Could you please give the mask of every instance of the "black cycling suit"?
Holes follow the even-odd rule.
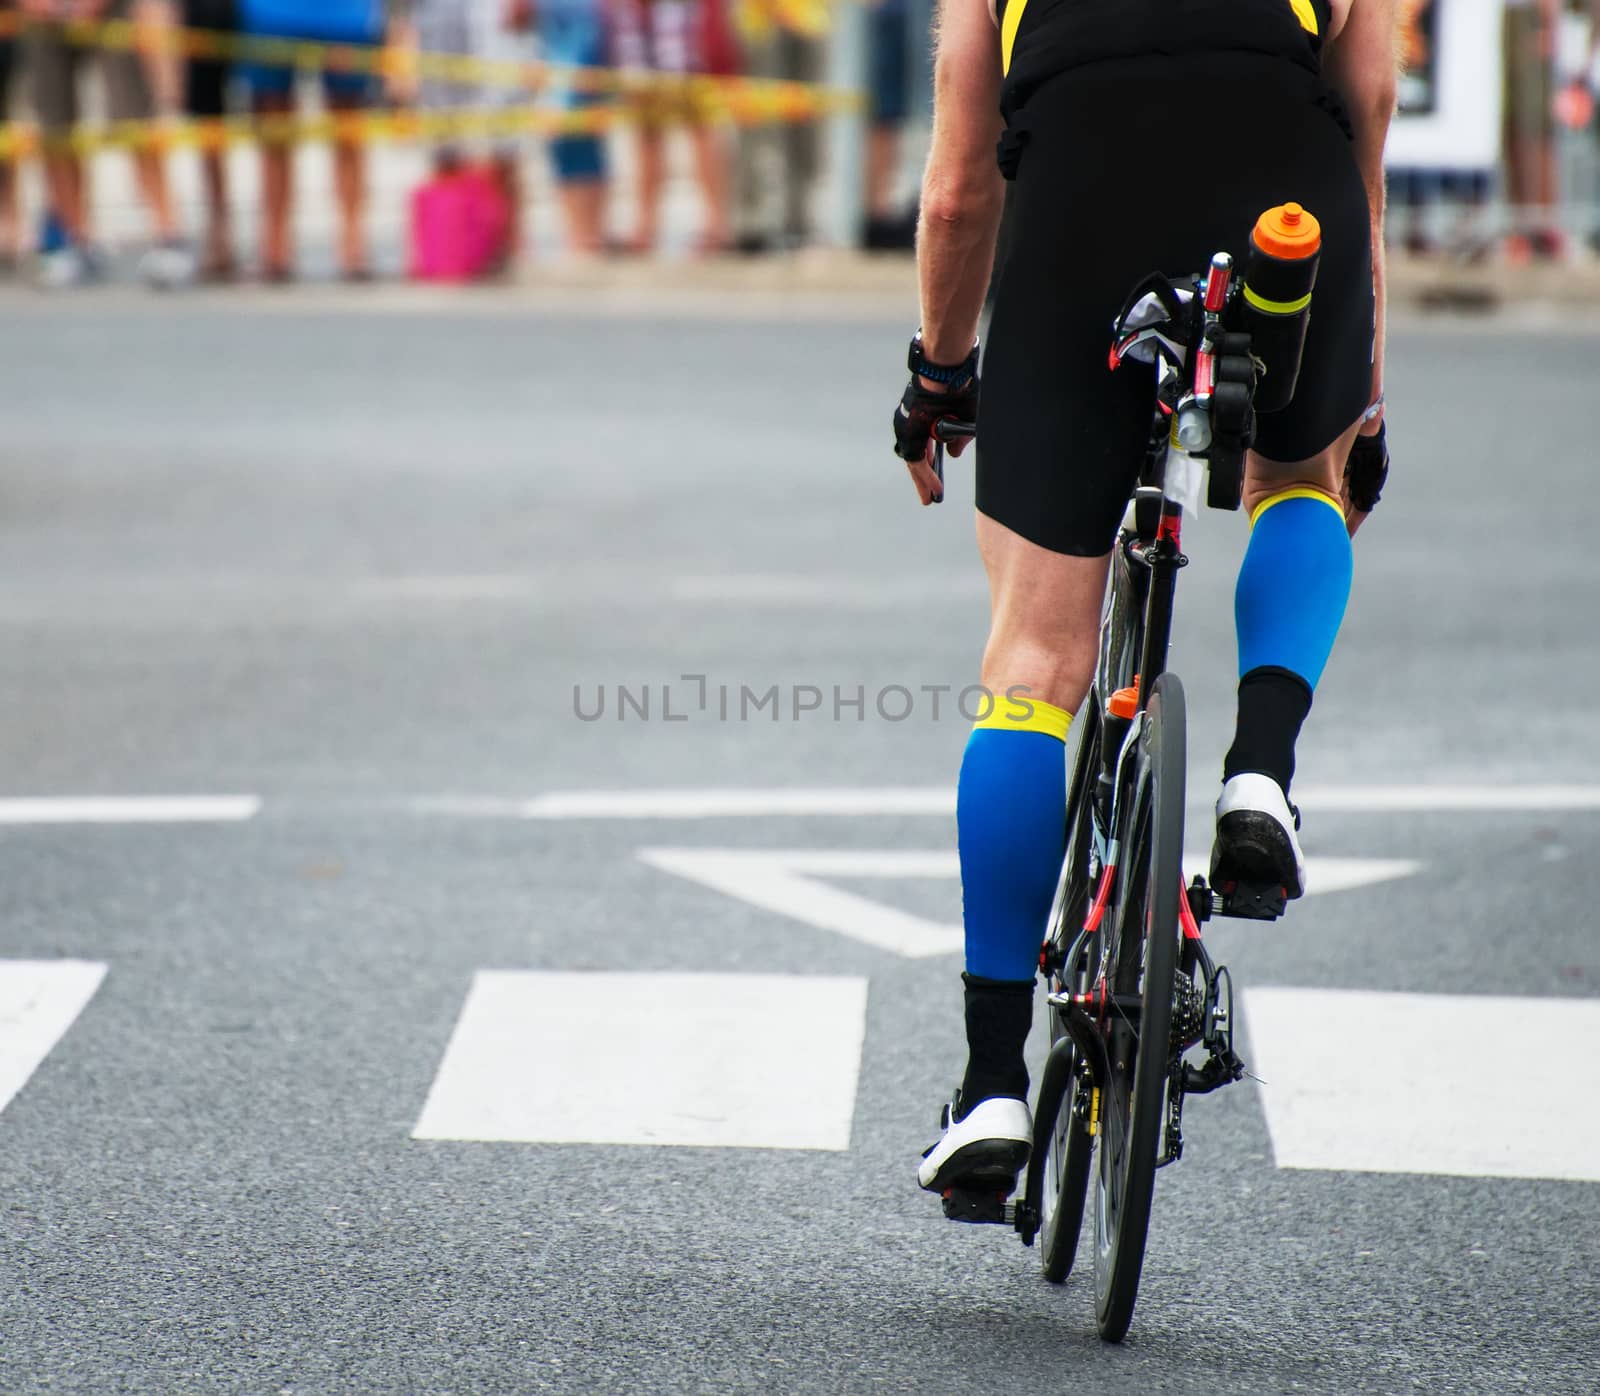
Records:
[[[1268,207],[1297,200],[1321,220],[1323,249],[1298,393],[1288,408],[1260,416],[1256,449],[1271,461],[1298,462],[1327,449],[1362,415],[1371,394],[1374,318],[1369,205],[1342,108],[1320,76],[1320,50],[1330,18],[1327,0],[1005,0],[999,11],[1004,56],[1002,165],[1015,180],[985,364],[978,436],[977,505],[982,512],[1053,552],[1095,557],[1110,549],[1148,441],[1153,403],[1153,376],[1131,366],[1113,374],[1107,359],[1114,317],[1132,285],[1153,270],[1173,275],[1202,271],[1217,250],[1229,250],[1242,266],[1253,222]]]

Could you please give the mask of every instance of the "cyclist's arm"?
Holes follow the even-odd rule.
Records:
[[[932,147],[924,179],[918,239],[918,257],[924,351],[935,364],[959,364],[971,350],[990,277],[1003,200],[1003,181],[997,167],[995,149],[1003,125],[998,111],[1001,72],[999,36],[985,0],[942,0],[939,17]]]
[[[1377,315],[1372,398],[1376,402],[1383,392],[1386,327],[1386,276],[1384,254],[1385,181],[1383,153],[1396,102],[1399,64],[1399,30],[1396,0],[1354,0],[1346,25],[1331,42],[1323,60],[1326,74],[1343,98],[1354,130],[1355,151],[1367,192],[1372,224],[1373,273]],[[1382,414],[1364,428],[1375,433]]]

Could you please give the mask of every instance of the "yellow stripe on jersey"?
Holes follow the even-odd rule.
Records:
[[[1289,0],[1290,5],[1303,29],[1314,36],[1320,36],[1320,29],[1316,13],[1311,0]]]
[[[1004,12],[1001,30],[1002,60],[1003,75],[1009,73],[1015,40],[1022,17],[1027,5],[1027,0],[1009,0]]]

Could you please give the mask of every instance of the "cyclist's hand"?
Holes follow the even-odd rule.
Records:
[[[1346,518],[1350,536],[1354,536],[1379,501],[1389,473],[1389,456],[1384,422],[1380,419],[1374,430],[1357,436],[1345,468],[1343,490]]]
[[[936,423],[944,419],[969,422],[976,421],[981,384],[975,375],[968,384],[956,392],[927,386],[926,382],[915,377],[910,380],[894,415],[895,453],[906,462],[921,501],[925,506],[943,497],[943,486],[933,468],[934,445],[933,432]],[[960,456],[971,438],[962,438],[948,444],[950,456]]]

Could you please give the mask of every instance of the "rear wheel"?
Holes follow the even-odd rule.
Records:
[[[1102,1092],[1094,1204],[1098,1330],[1107,1341],[1120,1341],[1126,1334],[1135,1305],[1145,1249],[1170,1068],[1170,1031],[1179,943],[1186,772],[1185,703],[1178,677],[1164,673],[1156,682],[1145,713],[1124,847],[1125,874],[1107,949],[1107,988],[1123,1003],[1138,999],[1138,1013],[1111,1010],[1107,1035],[1110,1079]]]
[[[1087,1193],[1092,1149],[1080,1087],[1080,1057],[1075,1053],[1051,1059],[1040,1087],[1038,1120],[1047,1132],[1042,1142],[1036,1134],[1035,1149],[1044,1148],[1044,1159],[1040,1190],[1041,1262],[1044,1278],[1053,1283],[1064,1283],[1074,1264]],[[1069,791],[1066,868],[1060,914],[1051,943],[1058,956],[1068,954],[1084,924],[1094,891],[1089,878],[1093,823],[1093,799],[1100,758],[1101,727],[1097,695],[1091,692],[1081,714],[1079,744]],[[1099,936],[1087,939],[1082,966],[1065,965],[1055,987],[1082,993],[1093,983],[1099,964]],[[1050,1010],[1050,1032],[1052,1047],[1066,1034],[1057,1011]]]

